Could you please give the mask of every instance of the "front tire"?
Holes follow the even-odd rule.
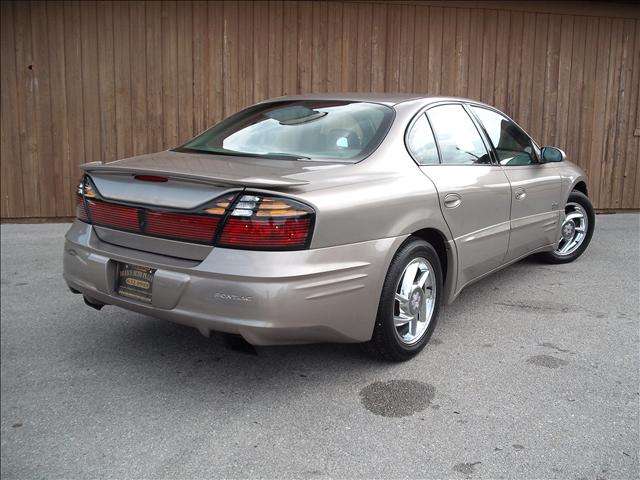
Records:
[[[436,326],[442,294],[442,271],[439,258],[434,248],[429,243],[411,236],[400,248],[392,260],[384,282],[372,338],[366,345],[368,350],[375,356],[384,360],[399,361],[406,361],[421,351],[428,342]]]
[[[569,196],[565,209],[565,216],[562,223],[559,244],[554,251],[541,253],[539,258],[548,263],[559,264],[572,262],[582,255],[588,246],[593,234],[595,223],[595,214],[591,203],[588,197],[582,193],[574,190]]]

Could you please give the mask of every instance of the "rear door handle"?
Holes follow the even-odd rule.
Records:
[[[462,202],[461,196],[459,194],[455,193],[450,193],[445,196],[443,202],[445,207],[448,208],[455,208],[459,206]]]
[[[526,196],[526,191],[523,189],[521,189],[517,191],[516,190],[515,197],[518,200],[523,200]]]

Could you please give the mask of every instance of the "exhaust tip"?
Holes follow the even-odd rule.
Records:
[[[85,295],[83,295],[83,299],[86,305],[87,305],[99,311],[103,308],[105,304],[96,300],[90,298]]]
[[[252,355],[257,355],[256,349],[250,344],[240,335],[230,334],[226,333],[222,335],[223,337],[223,345],[228,349],[247,354]]]

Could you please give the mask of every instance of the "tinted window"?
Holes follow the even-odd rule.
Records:
[[[518,165],[526,165],[536,163],[532,154],[533,150],[532,142],[529,137],[514,123],[502,115],[494,111],[479,107],[471,107],[482,123],[498,156],[500,164],[509,166]]]
[[[356,160],[365,156],[377,146],[386,133],[393,117],[393,110],[387,106],[364,102],[324,101],[287,101],[269,103],[253,106],[230,117],[181,147],[182,151],[200,151],[210,153],[233,155],[242,154],[280,158],[304,158],[326,160]]]
[[[408,135],[407,142],[410,151],[418,163],[422,165],[431,165],[439,163],[438,154],[432,130],[425,115],[421,114],[412,127]]]
[[[444,105],[429,109],[427,113],[440,148],[441,160],[443,164],[456,164],[460,165],[485,164],[491,164],[490,156],[486,149],[479,133],[469,116],[461,105]]]

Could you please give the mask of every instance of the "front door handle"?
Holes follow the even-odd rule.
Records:
[[[445,196],[443,202],[445,207],[448,208],[455,208],[459,206],[462,202],[461,196],[459,194],[455,193],[450,193]]]
[[[515,196],[516,200],[523,200],[526,196],[526,191],[523,189],[518,189],[520,190],[516,191]]]

